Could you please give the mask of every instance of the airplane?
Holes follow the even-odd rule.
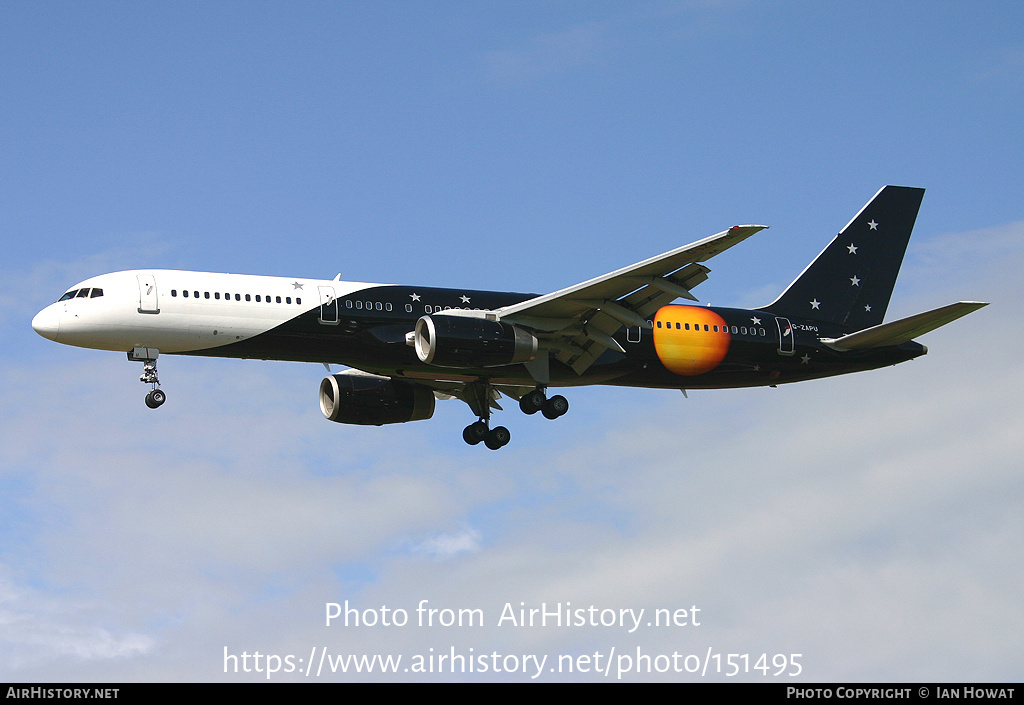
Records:
[[[508,428],[489,424],[503,394],[518,401],[522,411],[555,419],[569,411],[566,397],[546,393],[551,388],[598,384],[683,390],[770,386],[890,366],[924,355],[928,349],[912,339],[988,305],[965,300],[889,323],[883,321],[925,189],[887,186],[880,190],[773,303],[751,310],[696,305],[692,290],[709,277],[705,262],[767,227],[745,224],[576,285],[546,295],[380,284],[327,280],[148,269],[109,273],[79,282],[34,317],[31,327],[44,338],[73,346],[126,352],[129,360],[144,363],[140,381],[150,386],[145,403],[154,410],[166,401],[155,366],[160,353],[321,363],[329,370],[319,387],[319,407],[326,419],[345,424],[380,425],[430,419],[437,399],[460,398],[478,419],[463,430],[464,441],[496,450],[510,442]],[[332,375],[331,364],[350,368]]]

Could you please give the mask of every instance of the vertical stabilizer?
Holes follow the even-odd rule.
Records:
[[[905,187],[887,186],[879,191],[776,301],[762,309],[776,315],[795,318],[806,318],[846,325],[856,331],[880,324],[883,320],[919,209],[925,189]]]

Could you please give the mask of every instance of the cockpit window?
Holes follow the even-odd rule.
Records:
[[[58,300],[59,302],[75,298],[95,298],[102,297],[104,293],[102,288],[83,288],[81,289],[71,290],[62,295]]]

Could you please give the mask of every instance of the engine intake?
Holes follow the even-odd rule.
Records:
[[[325,377],[320,384],[319,402],[322,413],[329,420],[340,423],[367,425],[380,425],[430,419],[435,409],[435,398],[432,390],[426,387],[384,377],[342,374]]]
[[[434,316],[426,315],[417,320],[414,336],[414,346],[418,357],[422,362],[442,367],[489,367],[502,366],[532,361],[537,356],[538,342],[533,335],[513,325],[484,319],[458,316]]]

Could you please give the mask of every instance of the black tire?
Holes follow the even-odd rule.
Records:
[[[464,429],[463,434],[464,441],[470,445],[475,445],[485,440],[488,434],[488,427],[486,423],[482,421],[478,421],[471,424]]]
[[[507,427],[499,426],[489,432],[486,437],[485,442],[486,446],[492,450],[497,450],[510,442],[511,435]]]
[[[154,389],[147,394],[145,398],[145,402],[148,407],[152,409],[156,409],[166,401],[166,397],[165,393],[158,389]]]
[[[526,414],[531,415],[541,411],[546,401],[544,392],[540,390],[534,390],[524,395],[520,400],[520,408]]]
[[[546,401],[542,410],[545,417],[549,419],[554,419],[566,414],[569,408],[569,403],[565,397],[557,394]]]

